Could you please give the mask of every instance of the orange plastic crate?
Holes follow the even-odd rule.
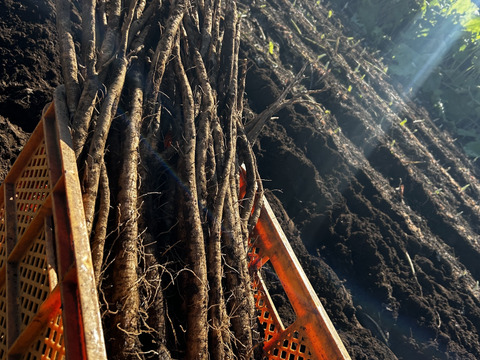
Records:
[[[106,353],[90,254],[77,169],[64,109],[55,107],[51,104],[10,171],[0,189],[0,359],[12,358],[29,360],[38,359],[79,359],[106,360]]]

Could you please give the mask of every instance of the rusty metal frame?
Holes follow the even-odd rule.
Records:
[[[56,109],[53,103],[44,111],[42,118],[0,188],[0,212],[3,206],[3,218],[0,213],[1,224],[5,230],[1,237],[0,249],[5,246],[3,265],[0,269],[0,291],[6,286],[5,299],[0,300],[6,302],[6,331],[2,358],[19,359],[28,356],[39,359],[38,348],[33,356],[31,350],[34,340],[43,341],[43,337],[51,335],[52,331],[60,332],[56,339],[61,338],[62,344],[53,344],[55,354],[65,355],[70,360],[81,359],[102,360],[107,359],[91,256],[84,215],[80,186],[72,144],[64,109]],[[21,318],[19,307],[22,291],[20,277],[21,263],[36,241],[40,241],[42,252],[40,257],[44,258],[38,270],[49,281],[45,283],[46,290],[43,294],[35,314],[27,320]],[[49,177],[48,184],[44,188],[32,190],[35,203],[30,205],[28,215],[22,215],[23,205],[19,203],[18,182],[34,153],[40,147],[45,154]],[[18,221],[24,222],[20,232]],[[45,337],[45,345],[53,340]],[[50,359],[46,354],[41,354],[42,358]],[[26,183],[21,186],[30,186],[30,182]],[[31,174],[33,183],[35,174]],[[60,312],[62,318],[58,321]]]
[[[350,356],[314,290],[273,212],[266,198],[263,196],[263,205],[258,222],[250,235],[249,266],[252,276],[257,310],[260,323],[264,326],[264,352],[267,359],[287,359],[304,360],[308,359],[335,360],[349,360]],[[263,281],[259,270],[267,261],[271,264],[279,279],[296,315],[296,321],[285,329]],[[241,181],[240,198],[245,195],[246,178],[245,169],[241,168]]]

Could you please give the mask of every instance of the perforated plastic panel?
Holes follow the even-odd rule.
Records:
[[[45,150],[45,141],[42,141],[35,150],[28,163],[15,183],[16,197],[17,216],[18,238],[22,235],[31,222],[39,208],[42,206],[50,192],[49,187],[49,179],[48,162]]]
[[[299,328],[290,328],[286,331],[277,339],[271,345],[266,351],[266,355],[268,356],[268,359],[276,359],[299,360],[312,360],[313,358],[311,352],[305,344],[306,342],[306,336],[301,332]]]
[[[19,263],[20,301],[21,326],[20,330],[23,331],[37,313],[40,306],[46,299],[49,292],[46,264],[45,238],[43,229],[37,236],[35,241],[33,242],[28,251]]]
[[[253,275],[253,279],[252,283],[254,292],[255,304],[257,311],[259,322],[263,328],[264,339],[266,343],[265,348],[265,359],[311,360],[313,360],[311,352],[308,347],[305,334],[301,331],[300,327],[294,325],[285,330],[281,319],[277,312],[259,272],[255,271]],[[262,262],[258,258],[258,250],[254,257],[251,250],[250,257],[254,263]]]
[[[257,311],[259,322],[262,326],[265,344],[264,348],[265,354],[264,359],[313,360],[312,354],[307,345],[308,341],[305,334],[301,330],[295,323],[286,330],[270,297],[268,290],[263,281],[259,270],[268,262],[269,258],[262,253],[262,243],[260,237],[255,237],[255,246],[250,242],[250,250],[248,255],[250,260],[249,266],[252,272],[252,285],[254,292],[255,304]]]
[[[254,274],[253,287],[254,291],[255,305],[257,310],[259,323],[262,325],[264,334],[264,340],[268,341],[278,334],[280,331],[284,330],[283,325],[280,318],[276,312],[275,308],[268,294],[268,292],[260,278],[259,274]]]
[[[0,278],[2,287],[0,291],[0,359],[5,359],[8,353],[19,355],[21,359],[41,359],[46,350],[51,324],[58,322],[59,312],[43,313],[57,303],[60,295],[58,291],[52,296],[47,269],[46,237],[44,227],[45,216],[50,216],[51,206],[47,201],[51,193],[49,165],[45,139],[40,136],[43,132],[41,126],[36,129],[31,141],[27,144],[18,161],[5,180],[10,181],[12,191],[8,194],[7,185],[2,186],[2,198],[0,210]],[[59,326],[55,331],[57,338],[62,338],[63,327]],[[59,342],[61,349],[56,349],[55,353],[64,354],[63,343]],[[7,211],[13,211],[13,216],[8,218]],[[11,289],[10,295],[6,292],[7,284]],[[6,206],[7,202],[11,203],[10,208]],[[9,264],[5,261],[8,254]],[[42,305],[44,309],[40,312]]]
[[[42,354],[41,360],[61,360],[65,358],[65,351],[63,333],[63,323],[61,309],[59,309],[56,315],[52,319],[49,324],[45,336],[45,348]]]
[[[53,316],[46,327],[33,342],[22,359],[25,360],[61,360],[65,359],[65,348],[63,338],[63,325],[61,313],[61,309],[59,309]]]

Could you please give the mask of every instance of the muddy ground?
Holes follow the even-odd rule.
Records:
[[[288,82],[305,63],[309,63],[300,90],[324,90],[309,96],[308,101],[285,108],[265,128],[255,145],[260,171],[271,202],[313,285],[353,359],[480,359],[480,301],[479,192],[478,169],[462,152],[450,136],[439,130],[427,111],[412,100],[402,99],[382,65],[358,39],[352,38],[348,23],[340,23],[341,11],[321,1],[295,0],[269,0],[238,3],[243,19],[242,56],[247,57],[250,65],[246,87],[249,109],[258,114],[275,100]],[[0,174],[1,180],[26,139],[25,132],[31,132],[60,77],[55,41],[53,6],[49,0],[10,1],[0,0]],[[287,324],[294,318],[273,277],[269,285]]]

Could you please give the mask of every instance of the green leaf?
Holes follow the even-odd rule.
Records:
[[[423,5],[422,3],[421,9],[422,15],[426,15],[425,14],[427,10],[428,3],[424,0],[423,1]]]
[[[464,26],[465,30],[470,32],[473,34],[475,34],[480,33],[480,17],[474,17],[465,23]],[[465,50],[466,45],[462,46]],[[459,50],[462,51],[464,50]]]
[[[405,124],[406,124],[408,120],[406,119],[404,119],[404,120],[400,122],[400,126],[405,126]]]
[[[331,10],[329,10],[328,14],[328,18],[331,18],[333,14],[333,11]]]
[[[272,56],[274,53],[274,44],[271,40],[269,43],[269,52]]]
[[[460,192],[464,192],[470,185],[470,184],[471,183],[467,184],[460,189]]]
[[[456,12],[458,14],[465,14],[474,11],[475,6],[472,4],[471,0],[457,0],[450,9],[447,14],[448,15],[453,14],[451,13]]]

